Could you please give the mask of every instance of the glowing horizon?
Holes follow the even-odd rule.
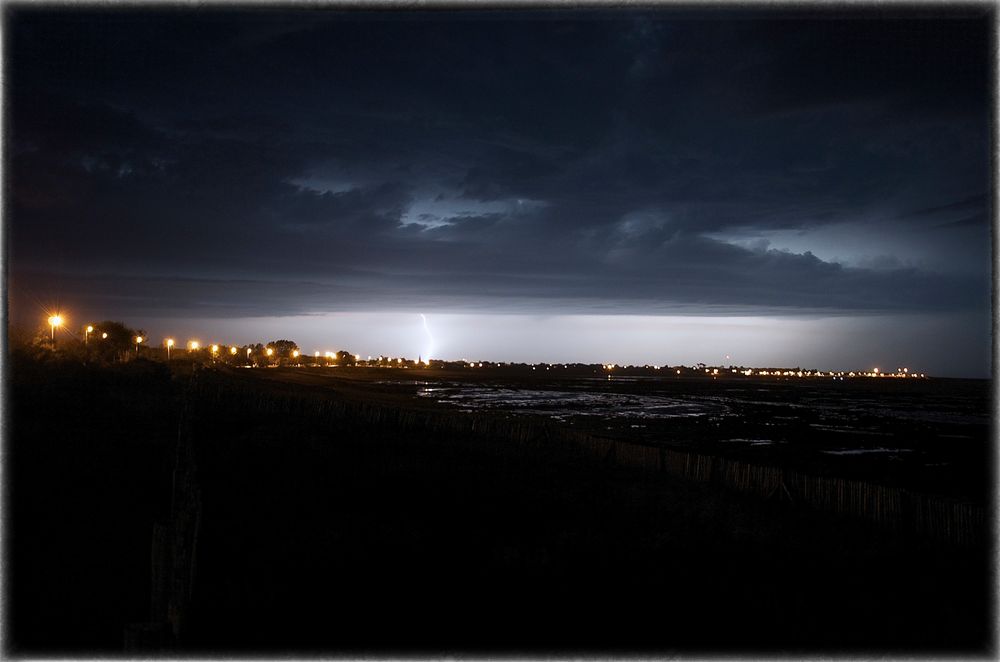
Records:
[[[898,316],[772,318],[765,316],[691,316],[456,314],[396,312],[363,313],[353,312],[321,315],[227,319],[142,320],[147,338],[208,338],[225,345],[247,345],[285,339],[295,342],[305,356],[342,350],[360,356],[387,356],[429,360],[516,363],[570,363],[636,365],[706,365],[762,367],[793,367],[823,371],[870,370],[875,367],[904,366],[919,373],[957,377],[988,376],[989,357],[984,357],[982,373],[973,375],[959,367],[973,363],[967,345],[956,335],[951,354],[931,362],[919,360],[917,348],[954,332],[945,321],[931,316],[911,316],[901,324]],[[874,331],[888,325],[899,328],[893,348],[883,347]]]

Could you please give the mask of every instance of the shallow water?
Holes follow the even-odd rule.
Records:
[[[658,395],[645,395],[595,391],[546,390],[464,385],[449,385],[422,388],[417,391],[418,397],[433,398],[440,403],[475,409],[500,410],[523,414],[544,415],[561,420],[569,416],[591,416],[609,418],[651,419],[686,418],[730,413],[728,405],[705,398],[696,400]]]

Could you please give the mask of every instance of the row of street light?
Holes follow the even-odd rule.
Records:
[[[57,327],[62,327],[65,323],[64,317],[57,313],[48,317],[48,322],[50,326],[50,336],[54,345],[55,342],[55,331]],[[172,350],[176,344],[174,338],[167,338],[163,341],[167,351],[167,359],[170,360]],[[89,344],[89,335],[95,331],[94,326],[89,324],[84,328],[84,339],[85,345]],[[200,342],[192,339],[188,344],[189,351],[198,351],[201,347]],[[136,353],[138,354],[139,345],[148,339],[138,335],[133,338]],[[212,344],[209,349],[214,357],[219,353],[221,347],[217,344]],[[266,347],[264,353],[269,358],[274,355],[274,348]],[[291,351],[291,357],[297,360],[300,356],[300,351],[296,349]],[[239,352],[237,346],[230,346],[230,355],[235,355]],[[247,347],[246,351],[247,359],[251,357],[252,347]],[[326,358],[335,358],[335,353],[326,351]],[[108,339],[108,332],[101,332],[102,339]],[[355,355],[355,359],[359,360],[361,356]],[[319,357],[319,351],[315,355]]]

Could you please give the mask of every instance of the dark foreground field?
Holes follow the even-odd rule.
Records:
[[[245,374],[141,362],[110,368],[38,364],[13,358],[9,372],[5,471],[6,653],[111,655],[119,652],[181,654],[342,654],[745,653],[939,654],[986,657],[994,653],[992,594],[995,580],[988,546],[951,545],[901,534],[776,500],[754,500],[684,479],[640,473],[539,442],[510,453],[487,435],[471,435],[354,418],[321,403],[363,399],[363,390],[348,382],[320,393],[307,386],[271,384]]]

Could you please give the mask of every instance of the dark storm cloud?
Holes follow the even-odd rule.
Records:
[[[62,11],[8,8],[8,219],[12,284],[34,292],[58,286],[83,296],[170,312],[206,307],[242,315],[367,308],[421,301],[457,306],[486,299],[508,310],[538,302],[568,312],[599,305],[624,311],[703,305],[785,310],[928,311],[980,308],[988,296],[989,256],[983,238],[989,216],[989,16],[832,20],[815,14],[773,21],[763,11],[743,20],[698,20],[680,12],[392,14],[285,12]],[[818,232],[828,239],[843,227],[870,239],[871,254],[807,244]]]

